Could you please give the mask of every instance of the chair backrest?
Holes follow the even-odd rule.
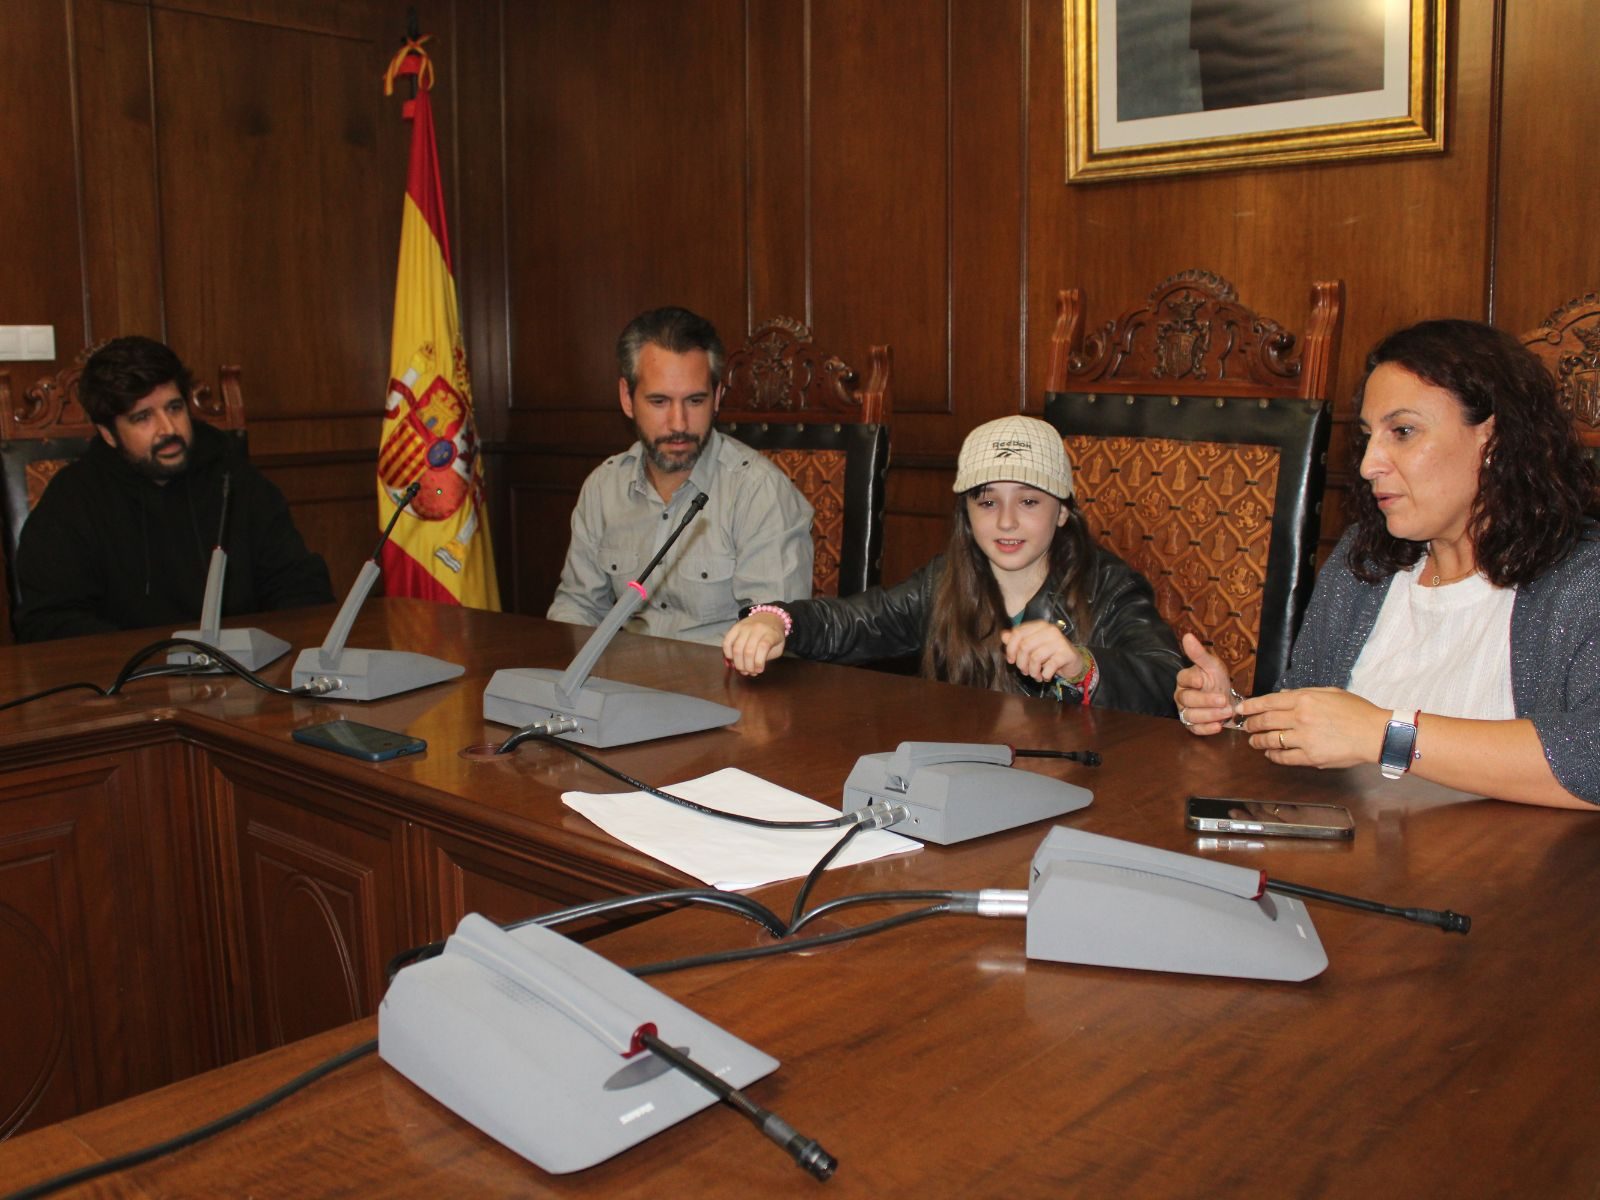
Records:
[[[814,348],[808,326],[781,316],[758,326],[747,343],[730,354],[724,372],[726,386],[717,418],[720,429],[769,457],[794,483],[815,509],[813,595],[848,596],[877,583],[881,577],[884,503],[888,462],[891,356],[889,346],[872,346],[866,382],[839,358]]]
[[[1547,316],[1536,329],[1523,335],[1521,341],[1542,360],[1555,378],[1562,403],[1572,415],[1580,437],[1595,460],[1600,463],[1600,294],[1592,292],[1569,301]]]
[[[1308,331],[1303,339],[1240,304],[1231,283],[1207,272],[1185,271],[1162,282],[1144,302],[1085,335],[1083,296],[1076,290],[1060,292],[1047,381],[1046,417],[1061,431],[1074,467],[1076,499],[1098,541],[1113,549],[1151,581],[1162,616],[1178,631],[1192,630],[1234,669],[1236,686],[1266,692],[1280,679],[1312,587],[1330,430],[1329,378],[1338,348],[1343,296],[1342,282],[1314,283]]]
[[[98,433],[79,402],[78,385],[83,365],[81,361],[37,381],[19,395],[13,391],[10,372],[0,370],[0,514],[3,518],[3,547],[13,608],[21,597],[12,565],[23,526],[53,476],[86,450]],[[220,367],[218,395],[206,384],[197,384],[189,399],[191,414],[219,428],[235,433],[243,447],[246,437],[239,367]]]

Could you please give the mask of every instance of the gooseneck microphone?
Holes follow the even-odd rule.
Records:
[[[738,710],[712,701],[589,676],[595,665],[628,620],[649,600],[644,582],[707,503],[708,495],[686,481],[668,504],[667,517],[680,504],[687,510],[634,580],[630,582],[563,672],[548,668],[514,668],[497,670],[484,691],[483,716],[488,721],[519,727],[519,734],[548,734],[599,749],[726,726],[739,718]]]
[[[211,647],[252,671],[261,669],[289,651],[290,643],[257,628],[221,629],[222,609],[228,556],[224,548],[231,498],[231,472],[223,472],[221,491],[221,507],[215,544],[211,553],[200,611],[198,629],[177,631],[173,637],[199,644],[172,651],[168,656],[168,664],[185,664],[199,669],[220,670],[221,666],[203,647]]]
[[[421,489],[420,481],[413,482],[398,500],[371,557],[364,562],[321,647],[302,650],[296,661],[291,682],[319,694],[339,693],[342,699],[375,700],[458,677],[465,667],[425,655],[406,651],[347,649],[345,644],[361,607],[382,574],[381,554],[402,512]]]

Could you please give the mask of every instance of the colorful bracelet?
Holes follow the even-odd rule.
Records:
[[[793,627],[793,617],[785,608],[775,604],[758,604],[749,608],[747,615],[753,615],[757,613],[769,613],[778,616],[783,623],[784,636],[786,640],[791,636]]]
[[[1097,662],[1092,653],[1086,646],[1078,646],[1079,651],[1087,663],[1087,667],[1081,680],[1077,685],[1081,692],[1081,704],[1086,707],[1090,705],[1092,693],[1098,682],[1099,678]]]

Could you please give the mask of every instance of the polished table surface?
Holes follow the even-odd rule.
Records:
[[[663,785],[732,764],[832,804],[855,757],[914,738],[1101,750],[1103,767],[1032,761],[1026,767],[1091,786],[1096,801],[1063,824],[1261,868],[1276,877],[1409,906],[1455,909],[1474,918],[1469,936],[1311,903],[1331,965],[1314,981],[1285,984],[1031,962],[1023,954],[1023,922],[944,916],[825,950],[657,976],[652,983],[783,1063],[749,1091],[840,1159],[832,1182],[814,1183],[730,1110],[717,1106],[604,1164],[573,1176],[548,1176],[457,1119],[370,1056],[231,1133],[96,1185],[95,1195],[802,1195],[1202,1195],[1594,1195],[1600,1186],[1600,1038],[1590,1021],[1600,976],[1586,952],[1599,916],[1600,822],[1588,815],[1473,800],[1417,780],[1381,781],[1375,768],[1325,772],[1272,767],[1234,734],[1194,740],[1173,721],[1078,709],[847,668],[780,660],[758,681],[727,675],[715,649],[625,637],[604,658],[599,673],[729,702],[745,715],[730,729],[601,753],[627,772]],[[482,684],[496,665],[561,665],[583,632],[543,622],[390,602],[363,619],[351,644],[421,646],[469,666],[461,682],[369,705],[279,700],[229,681],[143,680],[121,701],[54,699],[0,716],[0,754],[27,761],[40,743],[157,718],[310,755],[286,734],[334,712],[428,737],[426,758],[374,767],[324,756],[331,776],[383,774],[396,803],[467,819],[609,865],[638,888],[677,879],[561,807],[562,789],[610,790],[605,778],[552,748],[526,746],[512,761],[474,762],[454,751],[503,733],[477,716]],[[0,1147],[0,1186],[16,1186],[169,1136],[233,1108],[375,1032],[370,1018],[18,1138]],[[817,897],[899,888],[1024,888],[1042,825],[827,874]],[[1347,804],[1357,820],[1351,844],[1269,841],[1209,848],[1183,827],[1183,800],[1192,793]],[[666,914],[592,943],[611,960],[629,966],[763,939],[753,926],[715,912]],[[122,635],[0,654],[8,696],[69,678],[107,679],[141,637]],[[794,893],[791,882],[758,893],[781,912]],[[899,908],[852,909],[839,923],[857,923]],[[286,680],[287,660],[265,673]]]

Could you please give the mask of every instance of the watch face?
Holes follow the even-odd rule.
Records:
[[[1384,777],[1393,779],[1398,778],[1408,771],[1417,732],[1415,724],[1392,719],[1387,725],[1380,758],[1380,765]]]

